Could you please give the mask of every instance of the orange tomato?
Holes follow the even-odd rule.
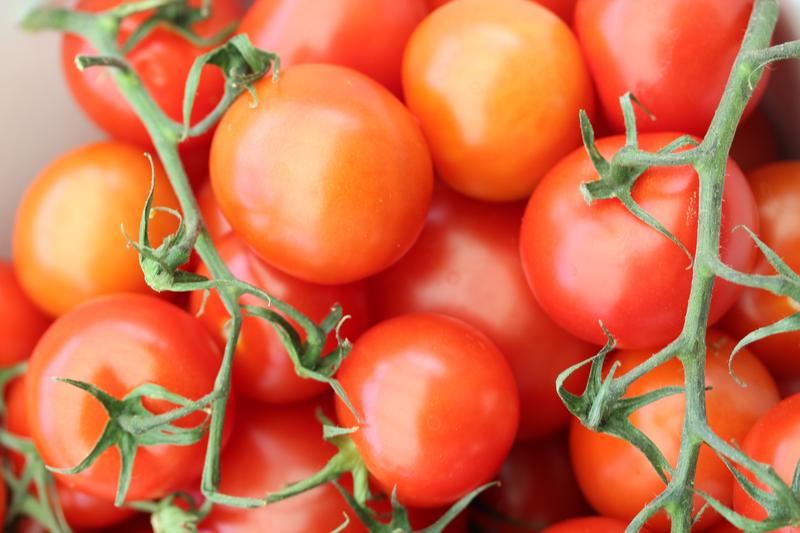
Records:
[[[36,343],[51,322],[29,299],[20,286],[12,266],[8,262],[0,260],[0,367],[10,366],[27,359],[30,355]]]

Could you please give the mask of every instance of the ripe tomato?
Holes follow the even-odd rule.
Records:
[[[534,0],[539,4],[547,8],[568,23],[572,21],[577,0]],[[453,0],[428,0],[428,3],[431,9],[435,9]]]
[[[513,376],[502,354],[487,337],[466,323],[443,315],[419,314],[407,315],[382,322],[362,335],[339,371],[338,378],[357,412],[364,418],[360,429],[351,436],[368,469],[386,492],[396,487],[398,499],[405,504],[423,507],[442,506],[453,502],[489,479],[499,468],[510,448],[517,430],[519,403]],[[338,399],[336,407],[340,423],[347,428],[358,425],[351,411]]]
[[[579,184],[597,179],[597,175],[584,149],[578,149],[551,170],[530,199],[522,226],[521,241],[522,261],[530,286],[543,309],[561,326],[578,337],[601,345],[607,340],[597,321],[601,319],[617,340],[620,347],[639,349],[663,346],[677,336],[682,326],[691,283],[691,272],[686,254],[667,238],[637,219],[617,200],[586,203],[579,192]],[[693,253],[696,244],[698,179],[692,167],[652,168],[639,178],[633,190],[634,199],[658,220]],[[754,228],[757,224],[757,213],[752,194],[743,175],[734,163],[729,162],[724,196],[721,235],[721,259],[738,270],[749,271],[756,250],[746,232],[731,230],[741,224]],[[740,291],[738,286],[719,280],[715,283],[710,315],[710,324],[719,319],[733,304]],[[664,146],[679,135],[666,133],[640,135],[640,147],[652,151]],[[600,140],[597,145],[604,157],[611,157],[626,141],[620,136]]]
[[[492,533],[518,533],[537,531],[562,520],[589,512],[589,508],[582,495],[572,472],[567,441],[563,433],[539,441],[517,444],[510,452],[498,475],[500,486],[489,489],[480,496],[481,503],[473,514],[484,531]],[[493,516],[492,512],[496,512],[506,520]],[[487,513],[480,513],[482,508],[490,509]]]
[[[741,123],[738,129],[731,148],[730,156],[744,172],[749,174],[750,171],[779,159],[778,141],[770,123],[765,113],[757,108],[745,121]]]
[[[279,54],[283,67],[304,63],[327,63],[345,66],[364,73],[385,86],[397,96],[402,97],[400,74],[403,51],[409,36],[428,11],[424,0],[333,0],[322,2],[314,0],[257,0],[242,20],[239,31],[247,34],[256,46]]]
[[[663,0],[656,2],[643,2],[639,0],[578,0],[575,12],[575,26],[582,48],[595,79],[603,110],[614,132],[624,132],[624,124],[618,97],[630,90],[656,117],[651,121],[641,110],[637,110],[639,130],[652,132],[678,130],[700,135],[704,134],[717,107],[747,26],[753,0]],[[762,82],[751,101],[748,110],[755,106],[765,88]],[[714,21],[714,31],[708,31],[708,21]]]
[[[232,231],[230,224],[220,209],[213,192],[210,182],[206,181],[200,188],[197,194],[197,201],[207,229],[212,239],[216,241]]]
[[[323,284],[340,284],[359,280],[380,271],[399,259],[411,246],[422,229],[433,186],[431,162],[425,141],[411,114],[387,90],[361,74],[345,68],[327,65],[301,65],[288,69],[276,84],[266,79],[255,85],[261,105],[252,110],[250,95],[244,94],[226,113],[214,139],[211,156],[211,181],[220,206],[236,232],[268,263],[300,279]]]
[[[800,160],[774,163],[761,167],[751,173],[749,177],[760,215],[760,238],[771,247],[794,269],[800,269],[800,180]],[[756,329],[770,324],[800,311],[800,304],[787,297],[779,296],[760,289],[745,288],[740,298],[724,320],[723,328],[739,339]],[[791,332],[772,336],[751,345],[751,349],[761,358],[777,378],[789,380],[800,377],[800,332]],[[775,274],[774,270],[762,256],[755,270],[759,274]]]
[[[632,445],[618,438],[588,430],[575,420],[572,425],[570,438],[572,461],[578,481],[584,494],[595,509],[606,515],[630,520],[665,486],[643,454]],[[734,367],[736,373],[748,386],[744,388],[737,384],[728,370],[728,359],[736,341],[712,330],[707,337],[706,385],[710,388],[706,395],[708,419],[711,428],[724,440],[740,442],[757,419],[771,408],[779,399],[776,385],[764,366],[748,350],[743,350],[736,356]],[[634,412],[630,417],[631,423],[649,437],[674,467],[678,459],[684,413],[684,396],[679,394],[656,401]],[[733,477],[711,448],[705,447],[700,452],[695,486],[728,505],[731,501]],[[637,396],[662,387],[684,386],[682,364],[675,358],[634,382],[628,389],[627,396]],[[619,361],[622,365],[616,375],[621,375],[649,358],[652,352],[621,351],[614,354],[609,362]],[[647,524],[655,530],[669,531],[669,521],[663,510]],[[696,526],[698,530],[709,527],[721,517],[709,508]],[[704,503],[700,496],[694,496],[694,510],[695,514]]]
[[[139,224],[150,185],[151,167],[140,148],[114,141],[89,145],[66,154],[47,167],[30,185],[19,206],[14,227],[13,244],[14,265],[23,289],[38,306],[51,315],[58,316],[79,304],[99,295],[121,292],[149,292],[139,265],[137,252],[128,246],[120,226],[134,239],[138,238]],[[178,203],[160,164],[155,162],[156,184],[154,205],[178,209]],[[154,243],[160,243],[163,238],[177,228],[177,222],[171,215],[161,213],[150,221],[150,236]]]
[[[523,209],[521,205],[492,205],[470,200],[442,186],[436,189],[425,229],[411,250],[396,264],[371,280],[372,311],[378,320],[415,312],[444,313],[475,325],[492,339],[505,355],[514,373],[520,393],[520,426],[517,439],[524,440],[552,433],[567,426],[570,416],[557,395],[553,384],[559,372],[595,354],[596,348],[564,332],[544,313],[529,290],[519,261],[518,236]]]
[[[113,137],[143,146],[151,146],[150,137],[140,119],[119,91],[105,68],[90,68],[81,73],[75,66],[74,59],[78,54],[97,55],[92,46],[80,37],[72,34],[65,34],[62,46],[62,64],[68,84],[76,100],[94,122]],[[138,44],[126,55],[126,59],[140,76],[143,84],[158,106],[171,118],[179,122],[183,121],[183,102],[186,79],[195,59],[207,50],[193,45],[176,33],[165,29],[156,29]],[[193,122],[203,118],[214,108],[224,93],[224,79],[217,67],[207,67],[204,71],[198,89],[192,116]],[[212,0],[212,16],[192,27],[202,37],[213,37],[241,17],[242,7],[238,0]],[[90,12],[98,12],[119,6],[124,0],[80,0],[75,9]],[[120,43],[124,43],[136,29],[151,13],[145,13],[124,19],[119,37]],[[208,144],[211,134],[187,141],[188,147]],[[199,6],[201,0],[190,0],[190,5]]]
[[[117,398],[121,398],[141,384],[153,383],[190,399],[197,399],[212,391],[220,358],[216,345],[198,320],[176,307],[155,297],[132,294],[121,294],[96,299],[68,313],[55,322],[42,338],[31,358],[26,383],[26,398],[29,411],[28,418],[33,439],[45,462],[54,467],[63,468],[75,466],[89,453],[108,420],[108,415],[97,400],[85,392],[65,383],[54,381],[54,377],[70,378],[91,383]],[[131,501],[161,497],[201,474],[206,438],[191,446],[159,446],[139,448],[134,464],[133,477],[127,499]],[[104,452],[90,468],[79,474],[58,476],[66,485],[110,501],[114,501],[120,465],[119,456],[115,449]],[[163,412],[174,406],[170,403],[145,399],[145,405],[154,412]],[[196,413],[177,421],[177,425],[194,426],[203,421],[203,415]]]
[[[403,62],[403,83],[408,106],[418,117],[430,145],[437,173],[453,188],[476,198],[493,201],[517,200],[527,197],[547,170],[581,142],[577,112],[582,108],[592,111],[593,97],[591,82],[576,39],[566,24],[541,6],[526,0],[461,0],[438,9],[422,22],[409,41]]]
[[[8,367],[27,359],[33,350],[36,343],[47,328],[50,321],[29,299],[20,286],[11,264],[5,261],[0,260],[0,367]]]
[[[57,479],[56,486],[59,501],[65,517],[70,526],[80,529],[85,528],[89,529],[110,526],[123,521],[134,514],[133,509],[119,508],[105,500],[69,487],[61,481]],[[25,395],[25,376],[19,379],[14,380],[7,389],[7,409],[5,415],[5,425],[7,430],[16,435],[27,438],[31,436],[28,421],[28,412]],[[9,452],[13,464],[18,475],[24,467],[24,457],[13,453]]]
[[[771,465],[782,479],[791,486],[794,472],[800,458],[800,393],[785,399],[771,409],[755,423],[745,439],[742,448],[744,452],[754,460]],[[734,510],[752,519],[763,520],[767,518],[767,512],[742,489],[736,482],[733,489],[733,502]],[[769,491],[768,487],[760,481],[750,472],[746,470],[747,477],[759,487]],[[795,526],[774,530],[781,533],[798,533],[800,527]]]
[[[254,285],[290,304],[317,322],[325,318],[333,305],[338,302],[351,318],[343,324],[341,335],[354,341],[368,326],[368,307],[366,286],[362,282],[339,286],[321,286],[297,280],[264,263],[233,233],[219,240],[217,246],[222,259],[236,278]],[[234,381],[237,391],[251,398],[268,403],[286,403],[311,398],[328,389],[326,384],[297,376],[292,363],[274,328],[266,321],[257,317],[245,317],[233,369]],[[201,320],[223,347],[226,339],[225,329],[229,316],[216,292],[210,296]],[[191,309],[196,313],[200,308],[203,297],[201,292],[192,292]],[[243,296],[240,301],[243,305],[264,305],[254,296]],[[335,348],[336,339],[332,335],[325,348],[324,354]],[[202,264],[197,273],[208,276],[208,269]]]
[[[543,530],[542,533],[624,533],[628,525],[626,522],[612,518],[602,516],[592,516],[572,519],[561,522]],[[647,530],[643,528],[641,532],[646,533]]]

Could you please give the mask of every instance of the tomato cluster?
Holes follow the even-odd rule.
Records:
[[[589,430],[571,417],[555,391],[558,374],[598,353],[610,331],[618,346],[605,363],[621,377],[680,334],[692,282],[690,259],[697,245],[699,178],[692,166],[654,167],[639,175],[631,197],[686,248],[682,249],[613,200],[586,203],[580,185],[598,179],[595,163],[582,145],[579,110],[593,121],[599,153],[609,159],[627,143],[618,98],[630,90],[650,113],[638,112],[640,149],[656,152],[683,135],[702,135],[709,126],[747,25],[752,0],[327,0],[256,0],[247,11],[234,0],[213,0],[209,16],[191,24],[193,39],[164,23],[140,38],[136,31],[153,11],[125,18],[117,35],[128,65],[167,118],[182,124],[185,81],[195,59],[231,31],[282,57],[278,79],[263,78],[231,104],[215,129],[180,144],[180,155],[198,202],[177,201],[174,161],[144,158],[170,139],[138,113],[102,67],[77,72],[73,57],[96,52],[84,35],[67,34],[62,43],[65,74],[77,102],[111,139],[72,150],[51,163],[31,182],[14,222],[13,263],[0,262],[0,367],[27,361],[27,370],[6,389],[5,431],[32,441],[42,461],[54,469],[70,469],[92,454],[94,461],[77,473],[55,472],[55,495],[71,528],[148,531],[151,526],[128,507],[115,507],[121,470],[131,475],[124,502],[162,499],[180,490],[198,497],[208,434],[173,446],[168,439],[208,428],[212,391],[233,391],[225,415],[218,491],[235,498],[260,498],[329,467],[338,447],[350,446],[369,475],[369,507],[379,520],[392,514],[391,497],[406,507],[412,528],[427,528],[450,506],[495,478],[502,483],[483,492],[445,531],[503,532],[619,532],[665,485],[643,454],[628,442]],[[738,338],[799,311],[798,301],[718,279],[711,295],[706,368],[708,422],[715,434],[769,464],[790,484],[800,452],[800,396],[790,396],[800,382],[800,338],[796,332],[773,336],[737,353],[731,375],[727,364]],[[791,266],[800,269],[800,162],[778,161],[775,140],[758,104],[763,82],[748,107],[725,170],[720,259],[740,272],[774,273],[741,225],[758,233]],[[223,352],[232,333],[231,306],[262,306],[257,291],[226,301],[228,285],[204,285],[188,297],[150,289],[140,269],[138,235],[167,247],[182,231],[181,208],[187,216],[199,211],[218,255],[193,256],[179,273],[196,280],[214,279],[223,270],[322,324],[337,303],[347,315],[323,343],[321,360],[336,367],[341,393],[333,400],[325,382],[298,375],[286,343],[307,347],[304,326],[276,306],[272,322],[253,312],[242,319],[229,383],[219,386]],[[198,524],[199,531],[309,533],[335,530],[366,531],[337,487],[326,482],[290,499],[252,509],[216,503]],[[672,466],[677,462],[686,405],[682,393],[643,406],[629,417],[633,426],[651,438]],[[766,516],[711,449],[701,450],[694,487],[751,518]],[[205,66],[189,122],[196,125],[217,106],[229,82],[210,65]],[[631,384],[627,398],[684,384],[682,365],[674,358]],[[150,435],[143,424],[205,397],[209,403],[175,417],[155,445],[132,445],[125,432]],[[121,0],[79,0],[76,10],[95,14],[121,5]],[[7,452],[15,476],[36,465],[17,451]],[[708,509],[693,529],[725,528],[720,515]],[[670,529],[663,511],[646,523],[653,532]],[[580,392],[587,367],[572,374],[565,387]],[[325,441],[320,417],[339,425],[337,437]],[[340,488],[354,491],[360,479],[342,475]],[[152,184],[155,210],[141,217]],[[11,524],[22,532],[33,525],[26,519]]]

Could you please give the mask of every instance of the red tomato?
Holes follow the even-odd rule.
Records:
[[[575,36],[564,22],[542,7],[526,0],[461,0],[438,9],[422,22],[411,37],[404,56],[403,81],[408,106],[418,117],[429,143],[438,175],[454,188],[475,198],[493,201],[519,200],[528,196],[542,176],[562,157],[581,144],[577,112],[582,108],[592,111],[594,97],[590,79]]]
[[[749,177],[760,215],[760,238],[771,247],[794,269],[800,269],[800,180],[800,161],[787,161],[770,164],[753,171]],[[745,288],[740,298],[725,319],[723,325],[724,329],[739,338],[758,328],[768,325],[800,311],[800,304],[787,297],[779,296],[760,289]],[[751,345],[751,349],[759,356],[778,379],[789,380],[800,378],[800,332],[791,332],[772,336]],[[761,274],[775,274],[774,270],[762,256],[754,272]]]
[[[631,444],[615,437],[590,431],[575,420],[571,429],[571,453],[576,475],[584,494],[595,509],[606,515],[630,520],[665,486],[643,454]],[[744,388],[737,384],[728,370],[728,360],[735,341],[715,331],[710,331],[707,338],[706,384],[710,389],[706,394],[709,425],[724,440],[740,442],[757,419],[771,408],[779,399],[775,383],[759,360],[746,350],[739,352],[734,363],[734,371],[748,386]],[[684,412],[684,396],[680,394],[661,399],[634,412],[630,418],[632,424],[652,439],[670,464],[676,465],[680,445]],[[733,478],[728,469],[710,448],[703,446],[697,468],[696,488],[706,492],[727,505],[731,503]],[[664,387],[684,385],[684,378],[681,363],[675,358],[634,382],[627,391],[627,396],[633,397]],[[652,352],[622,352],[612,355],[609,365],[618,360],[622,365],[616,375],[621,375],[649,358]],[[668,517],[662,510],[647,525],[658,531],[669,531]],[[697,530],[709,527],[721,517],[709,508],[696,526]],[[697,512],[704,502],[700,496],[695,496],[693,511]]]
[[[128,246],[119,226],[124,227],[130,237],[137,240],[141,216],[150,186],[151,166],[140,149],[131,145],[114,141],[92,144],[65,154],[45,169],[30,185],[19,206],[14,227],[13,246],[14,265],[22,288],[38,306],[51,315],[58,316],[79,304],[100,295],[122,292],[150,292],[139,265],[137,252]],[[155,162],[156,184],[154,205],[179,209],[178,203],[160,164]],[[170,215],[161,212],[150,221],[150,237],[155,244],[177,228],[177,221]]]
[[[69,487],[57,479],[56,486],[59,501],[65,518],[71,527],[78,528],[99,528],[113,525],[123,521],[134,514],[133,509],[119,508],[105,500]],[[27,438],[31,437],[28,421],[28,412],[25,395],[25,376],[10,383],[7,392],[7,409],[5,415],[5,424],[8,431],[16,435]],[[24,466],[24,456],[11,454],[11,458],[16,470],[21,472]]]
[[[656,116],[651,121],[642,111],[637,109],[639,131],[663,131],[678,130],[700,135],[704,134],[718,105],[745,31],[754,0],[661,0],[657,2],[644,2],[640,0],[578,0],[575,13],[575,27],[587,60],[595,79],[605,115],[615,132],[625,131],[618,97],[630,90]],[[748,110],[755,106],[765,88],[762,82],[751,101]],[[709,32],[708,21],[713,21],[714,30]]]
[[[8,367],[27,359],[33,350],[36,343],[47,328],[50,322],[48,318],[34,305],[23,291],[18,282],[12,266],[8,262],[0,260],[0,367]]]
[[[378,320],[415,312],[444,313],[475,325],[495,342],[506,357],[514,373],[520,393],[520,426],[517,438],[521,440],[542,436],[566,427],[570,416],[557,395],[553,384],[561,371],[593,355],[597,348],[571,336],[556,326],[541,309],[528,288],[519,260],[518,235],[523,209],[521,205],[506,206],[485,204],[465,198],[444,187],[437,187],[425,229],[412,249],[394,266],[372,279],[371,290],[373,312]]]
[[[216,240],[221,238],[232,231],[230,224],[220,209],[213,192],[210,182],[206,181],[200,188],[197,194],[197,201],[207,229],[212,239]]]
[[[568,23],[572,21],[577,0],[534,0],[539,4],[547,8]],[[453,0],[428,0],[428,3],[431,9],[435,9]]]
[[[105,68],[90,68],[81,73],[75,66],[74,59],[78,54],[97,55],[92,46],[77,35],[65,34],[62,47],[62,64],[70,89],[80,105],[94,122],[113,137],[144,146],[151,146],[150,138],[142,122],[119,91]],[[129,52],[125,58],[140,76],[144,86],[160,108],[172,119],[182,124],[184,91],[187,77],[196,57],[208,50],[193,45],[176,33],[165,29],[156,29]],[[207,67],[204,71],[197,92],[192,118],[194,122],[206,116],[217,104],[224,92],[224,79],[217,67]],[[236,0],[212,0],[212,16],[192,27],[202,37],[214,36],[237,20],[242,14],[241,4]],[[117,7],[124,0],[80,0],[75,9],[90,12],[97,12]],[[150,13],[145,13],[124,19],[118,41],[123,44]],[[187,142],[192,145],[208,145],[211,134]],[[199,6],[201,0],[191,0],[190,5]]]
[[[572,471],[567,440],[564,434],[559,434],[543,440],[515,445],[498,474],[499,487],[492,488],[480,496],[481,504],[508,520],[504,520],[487,513],[473,513],[485,531],[492,533],[520,533],[539,530],[562,520],[587,513],[589,509],[581,493]],[[483,507],[478,505],[476,511]]]
[[[547,528],[541,533],[624,533],[627,527],[627,523],[613,518],[597,516],[598,517],[590,517],[576,518],[564,521]],[[642,533],[646,533],[647,529],[642,529]]]
[[[731,148],[730,156],[744,172],[748,173],[754,169],[777,160],[779,156],[777,139],[770,123],[765,113],[757,108],[746,121],[741,123],[738,129]]]
[[[794,472],[800,458],[800,394],[795,394],[776,405],[758,420],[747,435],[742,446],[743,451],[754,460],[771,465],[782,479],[791,486]],[[736,482],[733,488],[733,502],[734,510],[747,517],[757,520],[767,519],[767,512],[742,489]],[[747,477],[762,489],[770,491],[766,485],[760,481],[749,471],[744,471]],[[800,526],[775,529],[781,533],[798,533]]]
[[[236,278],[254,285],[290,304],[317,322],[323,320],[335,303],[340,303],[346,313],[352,317],[343,324],[341,335],[354,341],[368,326],[368,307],[366,286],[363,282],[340,286],[321,286],[297,280],[264,263],[234,234],[229,234],[218,242],[218,250],[224,262]],[[257,400],[269,403],[288,403],[313,397],[330,388],[326,384],[297,376],[291,360],[273,327],[265,320],[255,317],[245,317],[233,369],[234,382],[238,392]],[[225,329],[229,316],[215,291],[210,297],[200,319],[223,347],[226,339]],[[203,297],[201,292],[192,293],[191,309],[195,314],[200,308]],[[263,302],[252,296],[243,296],[239,302],[249,305],[263,305]],[[336,347],[335,337],[331,335],[323,353],[328,352]],[[198,270],[199,274],[209,276],[207,268],[203,264]]]
[[[411,247],[423,226],[433,186],[431,162],[425,141],[411,114],[384,88],[356,71],[328,65],[300,65],[287,70],[276,84],[266,79],[255,85],[261,105],[252,110],[250,95],[244,94],[226,113],[215,136],[211,157],[211,181],[220,206],[236,232],[268,263],[300,279],[323,284],[343,284],[362,279],[391,265]]]
[[[617,340],[620,347],[639,349],[663,346],[677,336],[682,326],[691,283],[691,272],[686,254],[666,237],[637,219],[618,200],[598,201],[588,206],[579,192],[579,184],[597,179],[597,175],[584,149],[578,149],[551,170],[530,199],[522,226],[521,241],[522,261],[530,286],[543,309],[561,326],[574,335],[598,344],[607,340],[597,321],[601,319]],[[698,179],[692,167],[652,168],[639,178],[633,190],[634,199],[658,220],[693,253],[696,244]],[[750,269],[755,253],[750,237],[743,231],[732,231],[738,224],[757,227],[757,213],[752,194],[742,174],[734,163],[729,162],[724,196],[721,235],[721,259],[734,268],[745,271]],[[715,282],[709,322],[714,323],[734,302],[740,291],[738,286],[719,280]],[[665,133],[640,135],[640,145],[644,150],[657,151],[679,135]],[[599,151],[609,158],[626,142],[622,136],[603,139],[598,142]]]
[[[57,376],[89,382],[119,399],[141,384],[153,383],[190,399],[198,399],[212,390],[220,359],[217,348],[198,320],[171,304],[150,296],[123,294],[93,300],[65,315],[55,322],[39,342],[31,358],[26,383],[26,398],[29,409],[28,418],[33,439],[46,464],[60,468],[76,466],[90,451],[108,420],[107,414],[99,402],[84,391],[52,379]],[[139,448],[134,464],[133,477],[127,497],[129,501],[162,497],[183,483],[200,476],[205,448],[205,439],[191,446],[160,446]],[[65,485],[110,501],[114,501],[120,465],[118,451],[107,450],[89,469],[79,474],[58,476]],[[163,412],[174,406],[168,402],[145,400],[145,405],[154,412]],[[199,412],[178,421],[177,425],[194,426],[204,419]]]
[[[357,412],[364,418],[359,430],[351,435],[369,471],[388,493],[396,486],[398,499],[405,504],[423,507],[441,506],[455,501],[488,480],[497,470],[511,447],[518,425],[518,395],[512,373],[502,354],[487,337],[464,322],[442,315],[418,314],[399,317],[378,324],[361,336],[338,374],[338,378]],[[351,411],[339,399],[336,414],[344,427],[355,427],[357,423]]]
[[[428,11],[425,0],[332,0],[321,2],[314,0],[257,0],[243,19],[239,31],[247,34],[256,46],[278,53],[283,67],[303,63],[327,63],[345,66],[364,73],[385,86],[397,96],[401,97],[401,82],[400,77],[402,54],[409,36]]]

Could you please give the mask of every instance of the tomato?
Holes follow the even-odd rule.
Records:
[[[110,526],[121,522],[135,513],[132,509],[116,507],[110,502],[69,487],[57,479],[56,488],[61,508],[68,523],[75,528],[96,528]],[[25,395],[25,376],[20,379],[14,380],[7,388],[7,409],[5,415],[5,424],[8,431],[18,436],[30,438],[30,431],[28,421],[28,412]],[[24,457],[9,452],[17,474],[24,468]]]
[[[197,201],[207,229],[212,239],[216,241],[232,231],[230,224],[220,209],[212,190],[210,182],[206,181],[200,188],[197,193]]]
[[[735,160],[741,169],[746,173],[779,159],[778,141],[770,123],[765,113],[758,108],[745,121],[741,123],[738,129],[731,148],[730,157]]]
[[[369,471],[387,493],[396,487],[398,499],[404,504],[423,507],[441,506],[454,502],[493,476],[511,447],[518,425],[519,402],[513,375],[502,354],[487,337],[466,323],[443,315],[417,314],[390,319],[375,326],[359,337],[337,375],[352,404],[363,419],[360,429],[351,436]],[[358,425],[353,414],[339,399],[336,406],[339,421],[345,428]]]
[[[528,281],[539,303],[555,322],[572,334],[597,344],[603,344],[606,338],[597,321],[601,320],[618,341],[618,346],[628,348],[651,348],[665,345],[678,335],[682,326],[691,283],[691,272],[686,254],[666,237],[637,219],[617,200],[597,201],[588,206],[579,191],[579,184],[599,179],[584,149],[578,149],[551,170],[529,201],[521,231],[521,255]],[[640,177],[633,189],[633,197],[643,209],[655,217],[693,253],[696,244],[698,179],[692,167],[652,168]],[[735,269],[749,271],[756,251],[747,233],[732,229],[741,224],[757,228],[757,212],[751,191],[738,167],[729,161],[724,195],[721,234],[721,260]],[[714,323],[732,306],[740,291],[737,286],[718,279],[715,283],[709,322]],[[643,134],[639,139],[642,149],[655,151],[677,138],[679,134]],[[625,143],[624,137],[618,136],[600,140],[596,145],[608,159]]]
[[[491,488],[480,496],[480,504],[475,510],[486,509],[486,513],[473,513],[486,532],[493,533],[520,533],[541,530],[545,527],[570,517],[582,515],[589,511],[588,505],[583,498],[572,471],[567,442],[565,435],[559,434],[539,441],[517,444],[511,451],[498,475],[499,487]],[[498,513],[499,517],[493,516],[493,512]]]
[[[570,439],[572,461],[578,481],[585,496],[595,509],[603,514],[629,520],[664,488],[664,484],[643,454],[631,444],[612,436],[592,432],[575,420],[572,425]],[[742,388],[728,372],[728,359],[736,341],[712,329],[707,338],[706,384],[709,388],[706,397],[709,426],[724,440],[740,442],[757,419],[779,401],[776,384],[759,360],[746,350],[739,351],[733,366],[734,372],[749,386]],[[684,396],[679,394],[656,401],[634,412],[630,418],[632,424],[650,438],[674,467],[678,459],[684,413]],[[704,446],[700,452],[695,487],[709,494],[727,505],[731,502],[733,477],[714,451]],[[664,387],[684,385],[682,364],[675,358],[633,382],[626,395],[633,397]],[[621,375],[648,359],[652,352],[623,351],[614,354],[608,364],[618,360],[622,365],[616,375]],[[647,525],[659,531],[669,531],[668,517],[662,510]],[[697,530],[709,527],[721,517],[709,508],[696,526]],[[693,512],[697,512],[704,502],[699,495],[694,497]]]
[[[437,187],[425,228],[415,245],[398,263],[371,280],[372,311],[379,320],[414,312],[432,312],[448,314],[476,326],[493,340],[505,355],[514,373],[520,393],[520,426],[517,438],[523,440],[542,436],[566,427],[570,416],[557,395],[553,384],[561,371],[593,355],[596,348],[569,335],[552,322],[542,310],[529,290],[519,261],[518,236],[523,209],[522,205],[494,205],[477,202],[461,196],[444,187]]]
[[[595,516],[597,517],[588,517],[576,518],[564,521],[547,528],[541,533],[624,533],[628,525],[626,522],[607,517]],[[646,529],[642,529],[641,532],[646,532]]]
[[[519,200],[528,196],[542,176],[563,156],[580,145],[578,109],[593,109],[593,94],[590,78],[575,37],[564,22],[537,4],[526,0],[461,0],[438,9],[422,22],[409,41],[403,61],[403,83],[408,106],[418,118],[429,143],[438,175],[456,190],[479,199],[493,201]]]
[[[800,457],[800,395],[795,394],[776,405],[758,420],[747,435],[742,446],[743,451],[754,460],[771,465],[784,482],[791,486],[794,473]],[[736,483],[733,488],[733,502],[734,510],[747,517],[757,520],[767,519],[767,512]],[[772,492],[765,484],[757,479],[751,472],[745,470],[744,474],[760,488]],[[783,533],[795,533],[800,531],[799,526],[781,528],[774,530]]]
[[[758,168],[748,176],[758,207],[761,222],[759,235],[765,243],[771,247],[794,269],[800,269],[800,180],[800,160],[774,163]],[[723,329],[740,338],[754,330],[770,324],[800,311],[800,304],[787,297],[778,296],[764,290],[745,288],[740,298],[724,320]],[[784,380],[800,378],[800,332],[790,332],[772,336],[751,345],[751,349],[763,360],[777,378]],[[760,274],[775,274],[774,270],[762,255],[754,272]]]
[[[239,31],[247,34],[256,46],[278,53],[283,67],[303,63],[327,63],[345,66],[364,73],[385,86],[397,96],[402,97],[400,76],[402,55],[409,36],[428,11],[424,0],[332,0],[321,2],[314,0],[257,0],[242,20]]]
[[[595,81],[604,113],[615,132],[625,131],[618,97],[630,90],[655,116],[655,120],[649,119],[641,109],[637,110],[639,131],[653,132],[678,130],[700,135],[704,134],[718,105],[745,32],[754,0],[666,0],[655,2],[643,2],[639,0],[578,0],[575,13],[575,28]],[[751,100],[747,111],[754,109],[763,92],[763,82]],[[714,31],[708,31],[708,21],[714,21]]]
[[[572,21],[577,0],[534,0],[539,4],[547,8],[568,23]],[[428,0],[428,3],[431,9],[435,9],[453,0]]]
[[[140,119],[119,91],[105,68],[91,68],[82,72],[75,68],[74,58],[79,54],[98,55],[93,47],[79,36],[66,33],[62,45],[62,64],[68,84],[76,100],[94,122],[113,137],[143,146],[151,146],[150,137]],[[155,30],[132,49],[125,58],[139,75],[145,88],[165,114],[179,123],[183,122],[183,104],[186,79],[196,57],[208,50],[192,44],[176,33],[164,28]],[[207,67],[203,72],[198,89],[192,116],[193,123],[203,118],[214,109],[224,92],[224,79],[217,67]],[[213,37],[241,17],[242,9],[238,0],[212,0],[212,16],[192,27],[202,37]],[[80,0],[75,9],[90,12],[97,12],[117,7],[124,0]],[[118,41],[123,44],[151,12],[124,19]],[[209,143],[211,134],[186,141],[189,149]],[[199,6],[201,0],[191,0],[190,5]]]
[[[234,234],[229,234],[218,241],[218,250],[224,262],[236,278],[252,284],[295,307],[314,321],[319,322],[325,318],[334,304],[339,302],[351,319],[344,322],[341,332],[342,336],[354,340],[368,325],[368,306],[366,286],[363,282],[340,286],[321,286],[297,280],[264,263]],[[260,318],[251,316],[244,319],[233,369],[234,381],[237,391],[256,400],[271,403],[286,403],[311,398],[330,388],[327,384],[297,376],[288,354],[272,325]],[[208,300],[201,320],[224,347],[226,324],[230,317],[215,291]],[[201,292],[193,292],[191,303],[192,312],[196,313],[201,307],[203,296]],[[263,305],[263,302],[252,296],[243,296],[239,302],[249,305]],[[336,347],[335,337],[331,335],[324,349],[325,354]],[[198,270],[199,275],[210,275],[204,264]]]
[[[287,70],[276,84],[267,79],[255,84],[260,104],[255,110],[247,93],[234,103],[223,118],[213,143],[211,157],[211,182],[220,207],[237,233],[268,263],[299,279],[322,284],[343,284],[362,279],[391,265],[411,247],[423,226],[433,187],[431,160],[425,141],[411,114],[384,88],[356,71],[329,65],[300,65]]]
[[[87,393],[65,383],[54,381],[54,377],[68,378],[91,383],[119,399],[141,384],[153,383],[189,399],[197,399],[212,391],[220,359],[218,349],[199,321],[180,309],[155,297],[132,294],[121,294],[93,300],[58,319],[42,338],[31,357],[26,383],[26,399],[29,410],[28,419],[34,442],[46,464],[60,468],[76,466],[90,451],[108,420],[107,414],[99,402]],[[184,483],[199,476],[205,450],[205,439],[191,446],[159,446],[138,448],[127,498],[130,501],[162,497]],[[120,465],[118,451],[107,450],[88,470],[76,475],[58,475],[65,485],[110,501],[114,501]],[[163,412],[174,406],[170,403],[145,399],[144,403],[153,412]],[[196,413],[177,421],[176,425],[193,426],[203,421],[202,413]]]
[[[48,166],[29,186],[19,206],[13,232],[13,252],[14,264],[21,286],[36,305],[52,316],[60,315],[81,303],[99,295],[121,292],[150,292],[139,266],[137,251],[128,246],[120,227],[124,228],[131,238],[138,239],[139,225],[150,185],[151,166],[141,150],[131,145],[112,141],[88,145],[66,154]],[[178,209],[178,203],[160,164],[155,162],[156,185],[154,205]],[[150,221],[150,237],[155,244],[177,228],[177,221],[170,215],[161,212]]]
[[[47,328],[50,322],[48,318],[31,302],[20,286],[11,264],[5,261],[0,260],[0,367],[8,367],[27,359],[32,351],[36,343]]]

